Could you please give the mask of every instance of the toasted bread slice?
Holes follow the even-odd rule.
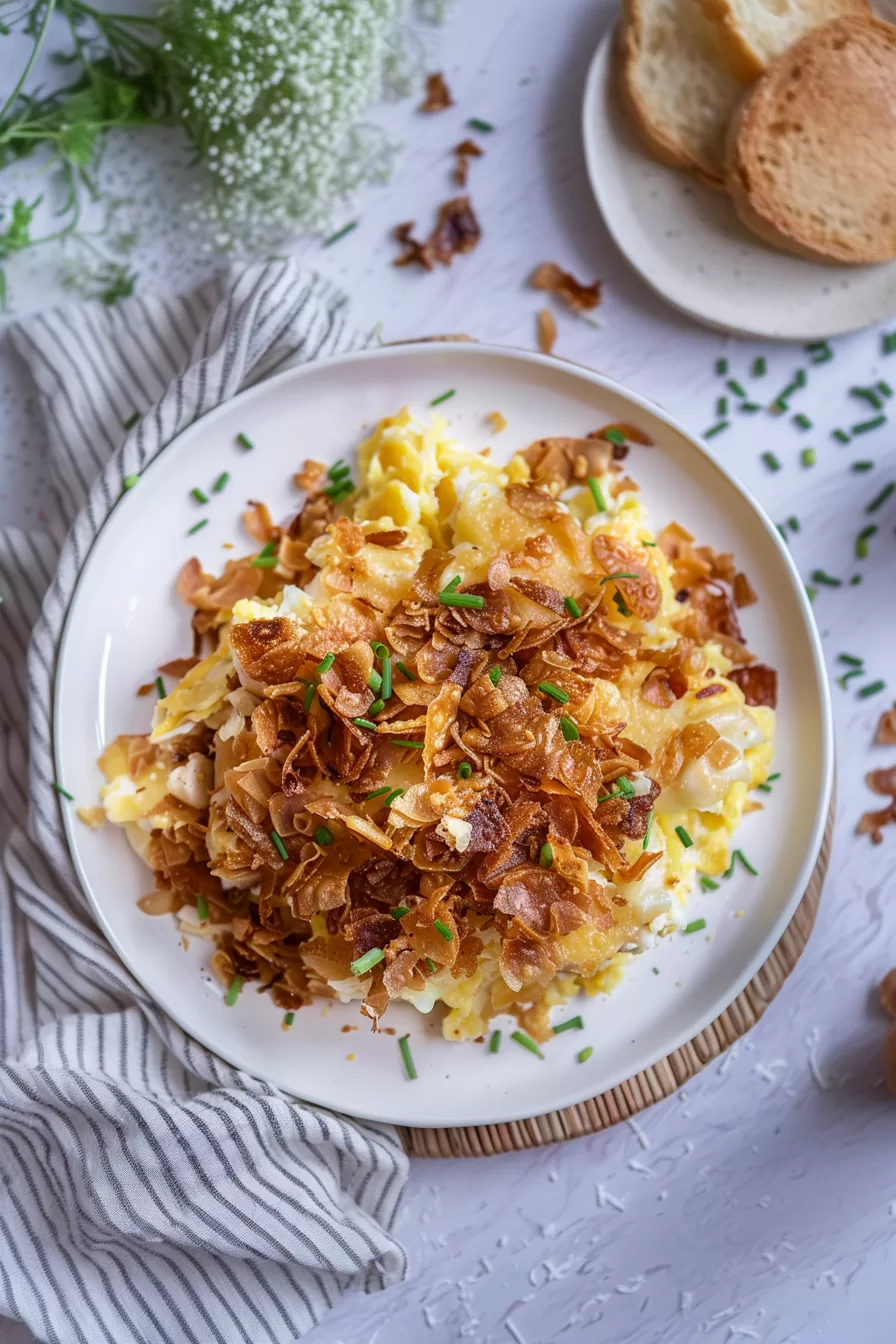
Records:
[[[862,18],[840,18],[808,34],[775,63],[755,87],[731,126],[727,186],[741,220],[767,242],[800,255],[849,263],[872,263],[896,258],[896,28],[869,15]]]
[[[623,98],[650,152],[662,162],[691,170],[712,186],[723,188],[726,132],[730,118],[743,93],[743,86],[733,78],[724,63],[716,30],[702,14],[697,0],[624,0],[622,20],[617,37],[619,87]]]
[[[866,0],[700,0],[704,14],[716,26],[724,58],[733,75],[746,83],[752,83],[764,73],[772,62],[809,31],[841,16],[866,16],[871,12]]]

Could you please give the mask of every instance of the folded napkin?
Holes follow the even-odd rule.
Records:
[[[0,1314],[23,1320],[40,1340],[59,1344],[212,1344],[286,1344],[308,1332],[347,1289],[377,1290],[405,1276],[405,1255],[391,1234],[408,1162],[390,1127],[353,1121],[301,1103],[225,1064],[184,1034],[128,974],[95,926],[66,849],[60,808],[73,806],[54,792],[52,706],[60,634],[81,567],[128,474],[139,472],[186,426],[238,391],[288,366],[364,344],[346,324],[344,297],[320,278],[279,261],[235,271],[180,299],[125,300],[111,309],[94,303],[31,317],[11,328],[11,339],[35,379],[46,419],[56,483],[44,534],[0,529],[0,1110]],[[136,409],[143,417],[129,433],[122,427]]]

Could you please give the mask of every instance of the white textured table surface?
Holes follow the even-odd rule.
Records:
[[[858,814],[875,803],[862,781],[868,767],[894,764],[896,750],[870,746],[886,693],[864,701],[835,687],[840,795],[833,860],[815,934],[795,974],[754,1033],[675,1097],[645,1114],[639,1125],[540,1151],[471,1162],[415,1162],[399,1230],[411,1253],[412,1278],[375,1298],[350,1297],[311,1337],[313,1344],[449,1344],[568,1344],[747,1339],[769,1344],[891,1341],[896,1240],[896,1108],[881,1086],[880,1048],[884,1030],[871,990],[896,958],[896,827],[879,848],[853,834]],[[426,35],[427,69],[444,69],[458,106],[438,116],[418,116],[411,101],[389,110],[386,121],[407,146],[391,187],[368,191],[345,218],[360,218],[359,229],[328,251],[313,243],[296,251],[348,289],[361,327],[382,323],[384,340],[462,330],[483,339],[532,346],[540,297],[524,285],[536,263],[550,259],[606,286],[599,331],[558,311],[558,352],[598,368],[661,403],[698,432],[711,424],[720,387],[712,366],[723,352],[742,381],[760,348],[701,331],[662,306],[631,273],[604,233],[585,179],[578,122],[584,71],[614,11],[590,0],[545,4],[530,0],[459,0],[444,29]],[[819,590],[815,608],[832,669],[841,650],[862,655],[872,677],[896,679],[894,587],[896,496],[874,518],[881,526],[863,563],[852,554],[867,503],[896,472],[893,431],[887,428],[840,447],[829,430],[866,417],[847,389],[874,376],[896,380],[896,357],[881,360],[879,333],[869,332],[837,342],[835,360],[814,370],[799,403],[817,426],[807,434],[765,416],[743,417],[713,445],[780,521],[796,513],[802,528],[790,541],[803,574],[819,566],[836,575],[864,574],[862,586]],[[175,221],[184,154],[174,143],[146,140],[110,154],[110,172],[135,200],[142,227],[136,262],[144,288],[182,289],[208,272],[214,260],[191,252]],[[485,233],[479,249],[438,274],[392,269],[391,226],[414,217],[427,229],[435,206],[453,193],[448,154],[472,114],[496,124],[469,184]],[[43,448],[30,391],[6,350],[0,350],[0,519],[34,522],[47,496]],[[20,313],[60,300],[48,257],[38,273],[23,265],[11,275]],[[770,370],[755,392],[767,402],[808,359],[798,347],[765,348]],[[818,466],[801,469],[798,450],[808,443],[817,448]],[[0,1343],[23,1344],[28,1335],[0,1324]],[[784,468],[770,475],[758,456],[771,448]],[[857,457],[876,462],[866,475],[848,470]]]

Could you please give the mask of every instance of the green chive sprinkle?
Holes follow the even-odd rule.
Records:
[[[703,435],[704,439],[709,439],[730,428],[730,420],[724,419],[719,421],[705,431]]]
[[[367,684],[370,690],[377,694],[379,693],[382,687],[382,677],[374,668],[368,677]]]
[[[886,683],[882,680],[878,680],[859,689],[857,693],[858,698],[868,698],[878,693],[886,688]]]
[[[356,717],[350,721],[355,725],[372,731],[376,731],[377,725],[368,719],[361,717]]]
[[[209,497],[199,487],[195,487],[190,490],[190,494],[194,500],[201,504],[205,504],[209,503]]]
[[[848,682],[858,676],[865,675],[865,668],[853,668],[842,675],[841,677],[837,678],[837,682],[844,690],[848,689]]]
[[[245,433],[241,432],[236,435],[236,442],[246,451],[254,449],[254,444]]]
[[[364,801],[370,801],[390,793],[391,791],[391,787],[387,785],[366,794]]]
[[[226,472],[222,472],[215,481],[212,487],[213,493],[219,493],[223,491],[230,479],[230,473]]]
[[[159,698],[165,698],[166,692],[163,679],[160,674],[155,680],[155,688]]]
[[[850,435],[842,429],[839,428],[832,431],[832,437],[839,442],[844,444],[850,442]]]
[[[810,429],[813,427],[813,423],[808,416],[803,413],[799,413],[793,416],[793,423],[800,429],[805,431]]]
[[[363,976],[386,957],[383,948],[375,947],[350,963],[351,973],[356,976]]]
[[[774,453],[767,451],[761,455],[763,461],[769,469],[771,471],[775,472],[781,469],[781,463]]]
[[[580,733],[576,724],[566,716],[562,716],[560,720],[560,724],[562,735],[566,741],[571,742],[580,740]]]
[[[417,1080],[418,1076],[414,1063],[409,1044],[408,1035],[399,1038],[399,1046],[408,1079],[412,1081]]]
[[[595,504],[596,509],[600,512],[607,512],[607,506],[599,481],[594,476],[587,476],[587,483]]]
[[[768,408],[770,414],[781,415],[787,412],[789,408],[788,403],[780,398],[770,404]]]
[[[462,580],[460,575],[457,575],[448,583],[442,591],[449,594],[459,588]]]
[[[859,434],[873,431],[886,423],[886,415],[880,415],[866,421],[860,422],[850,427],[853,434]]]
[[[197,915],[200,923],[207,923],[209,918],[209,910],[207,898],[203,895],[199,895],[197,899]]]
[[[882,352],[886,355],[893,353],[896,349],[896,332],[882,333]]]
[[[457,394],[455,389],[451,389],[430,401],[429,405],[433,407],[443,403]]]
[[[553,848],[550,842],[545,842],[541,848],[539,859],[539,864],[541,868],[548,869],[552,867],[553,861]]]
[[[890,497],[896,489],[896,483],[890,481],[866,508],[866,513],[870,513],[874,512],[884,504]]]
[[[723,396],[717,398],[716,407],[716,413],[719,418],[727,417],[728,413],[728,398]]]
[[[781,778],[781,772],[777,771],[767,776],[768,782],[773,782]]]
[[[624,774],[618,778],[616,782],[623,795],[627,797],[632,797],[635,793],[634,787]]]
[[[382,680],[381,693],[383,701],[388,701],[392,695],[392,662],[390,656],[386,656],[383,660],[382,667]]]
[[[801,525],[799,519],[793,515],[787,518],[787,523],[793,532],[799,533]]]
[[[582,614],[581,608],[575,599],[570,596],[564,597],[564,605],[567,612],[577,620]]]
[[[139,474],[131,474],[124,477],[122,483],[124,490],[129,490],[135,487],[139,480]]]
[[[502,673],[501,668],[496,666],[491,669],[488,674],[489,679],[495,687],[500,681]]]
[[[630,609],[627,606],[621,593],[617,591],[613,596],[613,600],[618,610],[623,617],[631,617],[632,613]]]
[[[837,660],[850,666],[858,668],[862,667],[864,664],[864,659],[853,656],[853,655],[840,653]]]
[[[621,579],[639,579],[638,575],[631,572],[619,571],[610,574],[601,579],[599,587],[609,582]]]
[[[285,1014],[283,1021],[283,1026],[287,1029],[293,1025],[295,1018],[295,1011],[290,1011]]]
[[[473,771],[472,765],[466,761],[461,761],[457,767],[457,777],[464,780],[471,778]]]
[[[884,380],[879,380],[876,385],[877,389],[884,398],[889,398],[893,396],[893,390],[889,383]]]
[[[768,793],[771,793],[772,791],[771,785],[767,783],[760,783],[757,787],[758,790]]]
[[[433,922],[433,926],[443,939],[447,942],[453,941],[454,937],[454,933],[444,922],[436,918]]]
[[[744,413],[758,413],[762,408],[760,404],[755,402],[749,402],[745,401],[739,405],[738,409]]]
[[[59,795],[65,798],[69,801],[74,801],[74,796],[61,785],[58,783],[54,782],[52,786],[53,790]]]
[[[390,912],[394,919],[399,920],[409,913],[409,907],[402,905],[400,905],[393,908]]]
[[[718,376],[725,376],[728,372],[729,365],[727,358],[722,357],[716,360],[715,371]]]
[[[746,398],[746,391],[738,381],[733,378],[728,378],[726,385],[733,395],[741,399]]]
[[[333,503],[337,504],[355,491],[356,487],[353,481],[349,479],[341,480],[326,488],[322,493],[330,498]]]
[[[587,1062],[591,1057],[593,1053],[593,1047],[589,1046],[579,1051],[576,1057],[578,1063],[583,1064]]]
[[[196,533],[207,525],[209,520],[207,519],[202,519],[188,529],[187,535],[192,535]]]
[[[286,861],[289,856],[284,842],[281,837],[276,831],[272,831],[270,837],[281,858]]]
[[[266,556],[260,555],[253,558],[250,566],[261,569],[272,569],[276,567],[278,563],[278,558],[273,555]]]
[[[382,658],[389,656],[389,650],[387,646],[380,642],[373,641],[370,645],[375,656]]]
[[[849,389],[850,394],[858,398],[866,400],[875,410],[882,410],[882,402],[875,388],[871,387],[855,386]]]
[[[565,704],[569,702],[569,695],[563,690],[552,682],[548,681],[538,682],[538,690],[542,693],[548,695],[561,704]]]
[[[243,977],[235,976],[230,985],[224,1000],[227,1007],[231,1007],[235,1006],[244,984]]]
[[[682,929],[682,933],[687,935],[695,933],[706,928],[706,921],[703,917],[690,922]]]
[[[262,548],[258,555],[261,557],[269,557],[275,554],[277,547],[274,540],[268,540]]]
[[[648,815],[647,825],[642,845],[642,851],[646,851],[649,845],[654,819],[654,809],[651,809]]]
[[[598,798],[598,804],[601,804],[619,797],[623,797],[624,793],[620,788]]]
[[[495,129],[494,125],[480,118],[473,117],[469,119],[467,124],[472,128],[483,133],[492,133]]]
[[[726,878],[730,878],[734,871],[738,859],[745,869],[754,877],[758,876],[758,872],[746,858],[742,850],[738,849],[733,851],[730,864],[724,875]]]
[[[368,714],[372,717],[378,715],[386,706],[386,702],[381,698],[377,698],[368,708]]]
[[[804,369],[798,369],[795,375],[794,385],[799,388],[805,387],[807,382],[807,375]]]
[[[384,801],[386,806],[390,807],[398,797],[402,796],[405,792],[405,788],[397,788],[390,791]]]
[[[780,524],[776,522],[775,527],[782,539],[786,544],[789,544],[787,534],[784,527]]]
[[[824,570],[818,569],[812,571],[811,576],[814,583],[830,587],[842,586],[842,580],[838,578],[828,575]]]
[[[444,606],[482,610],[485,606],[485,599],[482,595],[450,592],[439,592],[438,597],[439,603]]]
[[[753,361],[751,376],[755,378],[764,376],[767,370],[767,363],[765,357],[759,356]]]
[[[861,530],[856,539],[855,548],[855,553],[858,558],[862,559],[867,558],[868,552],[868,540],[876,533],[878,529],[876,525],[869,525]]]
[[[312,683],[309,685],[305,695],[304,704],[304,710],[307,714],[310,710],[316,689],[316,685]]]
[[[579,1014],[572,1018],[552,1026],[552,1030],[554,1034],[559,1034],[572,1029],[584,1029],[583,1019]]]
[[[817,588],[811,585],[805,585],[805,591],[809,602],[813,603],[817,594]]]
[[[703,891],[713,891],[718,890],[719,884],[709,877],[704,875],[700,877],[700,886]]]
[[[800,452],[801,462],[804,467],[810,467],[815,465],[817,460],[816,453],[813,448],[805,448]]]
[[[122,428],[127,431],[137,423],[141,417],[141,413],[135,410],[128,418],[128,419],[122,422]]]
[[[334,838],[332,832],[325,826],[321,825],[316,828],[314,832],[314,839],[317,844],[322,847],[326,847],[333,843]]]
[[[431,974],[437,973],[438,969],[437,963],[431,958],[427,957],[425,960],[428,968]]]
[[[318,665],[316,670],[319,675],[323,676],[332,666],[335,661],[335,653],[331,651],[327,653]]]
[[[653,975],[659,975],[660,973],[659,968],[655,967],[651,967]]]
[[[488,1048],[490,1053],[494,1054],[499,1052],[502,1038],[502,1032],[496,1029],[492,1032]]]
[[[330,479],[335,480],[349,472],[350,468],[345,462],[343,458],[339,458],[327,469],[327,475]]]
[[[350,233],[359,226],[357,220],[347,224],[323,241],[322,246],[329,247]]]
[[[511,1033],[511,1039],[521,1046],[537,1056],[538,1058],[543,1060],[544,1056],[536,1043],[526,1034],[519,1030]]]
[[[397,661],[396,665],[398,668],[407,679],[412,682],[416,680],[416,676],[410,672],[406,665],[402,661]]]
[[[869,460],[860,460],[851,464],[851,471],[858,473],[863,473],[872,470],[874,466],[874,462]]]
[[[423,741],[393,738],[391,740],[394,745],[406,748],[424,750],[425,744]]]
[[[693,841],[684,826],[680,825],[675,827],[675,831],[682,844],[685,849],[689,848],[693,845]]]
[[[618,445],[625,444],[625,436],[622,431],[614,428],[604,430],[602,435],[605,440]]]

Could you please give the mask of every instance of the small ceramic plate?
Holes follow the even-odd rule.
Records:
[[[741,224],[727,195],[706,187],[690,174],[658,163],[647,154],[636,128],[621,105],[614,83],[612,31],[597,50],[587,79],[583,110],[584,147],[591,185],[606,224],[618,247],[647,283],[672,305],[705,324],[748,336],[799,341],[818,340],[874,324],[896,314],[896,264],[857,266],[815,263],[768,247]]]
[[[759,657],[780,669],[780,693],[775,768],[782,773],[763,811],[748,816],[737,838],[761,876],[740,870],[714,892],[693,897],[693,916],[707,919],[707,935],[671,937],[631,965],[621,988],[610,997],[577,1000],[566,1016],[581,1011],[586,1029],[558,1036],[547,1045],[543,1063],[509,1040],[509,1018],[500,1055],[489,1055],[485,1044],[445,1042],[437,1020],[401,1003],[389,1008],[382,1033],[373,1035],[355,1005],[319,1002],[298,1012],[289,1032],[269,998],[247,987],[232,1009],[208,971],[210,946],[197,938],[183,948],[172,917],[146,917],[135,903],[153,885],[122,831],[109,825],[93,833],[66,809],[70,847],[97,918],[125,964],[184,1030],[235,1065],[292,1093],[342,1112],[417,1126],[499,1122],[559,1108],[597,1094],[677,1048],[723,1011],[761,965],[787,925],[812,873],[828,808],[832,760],[830,712],[819,644],[802,585],[787,551],[762,511],[696,441],[650,404],[597,375],[539,355],[471,345],[425,345],[379,349],[289,371],[235,398],[195,424],[161,454],[115,508],[89,555],[69,612],[56,680],[55,739],[58,774],[82,805],[96,802],[101,777],[95,758],[116,734],[147,731],[152,705],[135,690],[154,678],[158,665],[191,649],[188,610],[175,598],[174,580],[185,559],[196,553],[207,571],[218,571],[229,554],[226,543],[251,548],[239,520],[247,498],[261,499],[285,522],[302,501],[291,480],[306,455],[325,461],[348,458],[373,422],[406,404],[424,416],[432,398],[453,387],[457,393],[443,408],[462,442],[507,456],[541,436],[582,434],[609,420],[641,425],[657,447],[632,449],[629,470],[642,487],[655,527],[675,518],[718,550],[733,550],[762,600],[744,612],[745,636]],[[207,488],[226,469],[231,481],[206,510],[190,499],[191,487]],[[410,1032],[419,1081],[405,1079],[395,1032]],[[492,440],[484,416],[499,409],[509,426]],[[242,452],[234,442],[240,431],[252,438],[254,451]],[[576,1053],[588,1044],[595,1052],[585,1065],[576,1063]],[[186,530],[205,514],[210,524],[189,538]]]

